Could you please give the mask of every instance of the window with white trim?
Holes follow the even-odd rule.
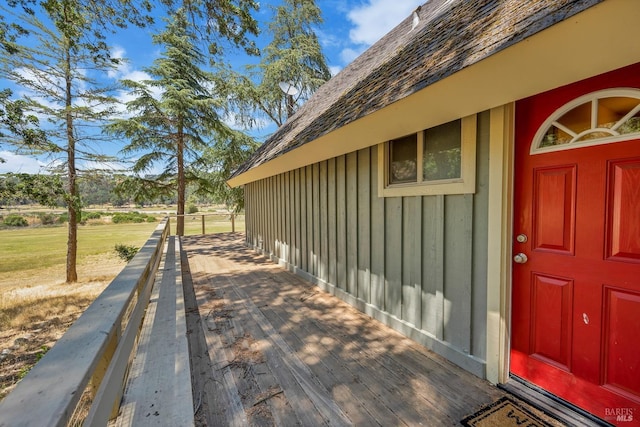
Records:
[[[539,128],[533,140],[530,151],[531,155],[549,152],[622,141],[640,137],[640,89],[610,89],[594,92],[580,97],[566,104],[554,112]]]
[[[475,192],[476,114],[389,141],[379,145],[378,157],[379,197],[446,194],[462,194]]]

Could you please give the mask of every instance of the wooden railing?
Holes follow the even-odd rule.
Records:
[[[138,253],[17,386],[0,404],[0,426],[65,426],[77,417],[87,425],[106,425],[117,413],[128,368],[139,332],[169,231],[169,219],[165,218]],[[79,406],[83,406],[80,416],[76,414]]]
[[[175,222],[177,222],[177,217],[185,217],[185,224],[190,220],[198,219],[202,227],[197,231],[201,230],[201,234],[206,234],[207,230],[205,218],[210,221],[208,229],[215,228],[214,224],[225,223],[230,220],[231,232],[236,232],[236,221],[239,217],[241,221],[245,214],[228,213],[230,214],[210,213],[205,213],[183,214],[179,215],[171,213],[171,218],[175,218]],[[185,235],[191,234],[185,228]],[[175,234],[175,223],[172,234]]]

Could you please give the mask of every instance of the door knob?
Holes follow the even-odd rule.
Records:
[[[527,262],[528,260],[528,258],[526,254],[522,253],[519,253],[514,256],[514,262],[516,263],[523,264]]]

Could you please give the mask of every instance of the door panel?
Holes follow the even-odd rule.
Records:
[[[640,165],[640,159],[633,159],[625,161],[613,161],[609,163],[609,176],[610,182],[607,197],[608,206],[607,231],[607,239],[608,243],[607,257],[612,260],[640,262],[640,219],[633,214],[640,211]]]
[[[532,340],[532,356],[565,370],[570,371],[571,334],[572,326],[571,312],[573,292],[573,281],[561,278],[546,276],[534,273],[532,288]]]
[[[605,353],[603,370],[605,386],[622,395],[627,395],[632,399],[640,396],[640,385],[638,380],[640,363],[640,351],[637,337],[640,337],[640,292],[632,292],[618,289],[606,288],[605,322]],[[635,339],[628,339],[635,336]]]
[[[575,179],[576,169],[575,165],[535,169],[534,188],[534,225],[533,234],[535,238],[534,248],[538,250],[548,250],[573,255],[573,250],[575,223]]]

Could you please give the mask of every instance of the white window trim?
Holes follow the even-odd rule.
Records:
[[[621,135],[615,130],[640,110],[640,90],[632,88],[617,88],[602,90],[590,93],[577,98],[571,101],[559,108],[551,114],[539,128],[532,141],[530,148],[530,154],[533,155],[605,144],[625,141],[638,138],[639,133],[626,134]],[[635,98],[639,100],[639,104],[626,115],[611,129],[597,127],[597,103],[599,99],[608,97],[622,97]],[[577,134],[564,126],[558,122],[566,113],[579,106],[588,102],[592,102],[591,113],[591,128]],[[572,140],[565,144],[544,147],[540,147],[543,139],[551,126],[554,126],[573,136]],[[581,141],[579,139],[584,135],[593,132],[601,132],[608,133],[612,136]]]
[[[422,168],[417,165],[417,179],[421,182],[396,184],[389,184],[388,157],[388,142],[378,144],[378,197],[394,197],[453,194],[475,194],[476,166],[477,117],[475,114],[461,119],[461,178],[448,180],[430,181],[422,181]],[[418,159],[422,159],[424,146],[424,131],[420,131],[416,134],[418,147],[417,154]]]

